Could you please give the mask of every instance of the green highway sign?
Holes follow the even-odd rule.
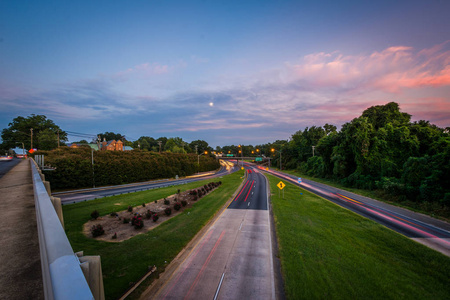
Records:
[[[262,157],[256,157],[255,161],[262,161]]]
[[[233,157],[235,155],[233,154],[227,154],[227,157]]]

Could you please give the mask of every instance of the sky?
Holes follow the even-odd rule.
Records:
[[[141,136],[164,137],[179,137],[188,142],[199,139],[207,141],[212,147],[236,144],[262,144],[288,138],[297,131],[327,123],[339,126],[359,116],[369,106],[398,102],[402,111],[411,114],[413,121],[426,120],[441,127],[450,127],[450,0],[398,1],[267,1],[263,0],[253,1],[110,1],[28,1],[0,0],[0,129],[6,128],[15,117],[41,114],[54,121],[62,130],[96,135],[104,131],[120,133],[130,140],[136,140]],[[70,141],[78,141],[79,137],[68,136]]]

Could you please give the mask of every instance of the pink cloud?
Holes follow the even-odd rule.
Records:
[[[305,56],[302,62],[298,64],[287,64],[292,73],[293,79],[303,81],[314,87],[342,88],[351,89],[380,89],[387,92],[398,93],[404,88],[438,87],[450,85],[450,50],[445,49],[450,43],[446,42],[433,47],[416,52],[410,47],[401,46],[391,47],[379,52],[374,52],[368,55],[344,55],[338,52],[328,53],[321,52]]]

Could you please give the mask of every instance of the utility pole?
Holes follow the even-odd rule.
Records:
[[[161,147],[162,141],[158,141],[159,149],[159,153],[161,153]]]
[[[315,156],[315,152],[314,149],[315,151],[315,146],[312,146],[313,153],[313,157]]]
[[[59,133],[59,129],[57,132],[57,137],[58,149],[60,146],[60,142]]]
[[[30,149],[33,149],[33,128],[30,128],[31,134],[31,145]]]

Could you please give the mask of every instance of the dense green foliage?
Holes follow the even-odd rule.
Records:
[[[56,148],[58,145],[58,135],[60,144],[67,140],[67,134],[58,127],[54,122],[43,115],[33,115],[26,117],[19,116],[14,118],[12,122],[8,124],[9,127],[2,130],[1,137],[3,142],[0,146],[0,149],[8,150],[9,148],[22,147],[22,142],[25,149],[30,149],[32,141],[32,147],[37,149],[48,150]]]
[[[197,233],[232,196],[241,182],[242,170],[234,173],[221,178],[222,184],[212,193],[195,202],[191,208],[185,210],[177,216],[163,223],[152,230],[119,243],[112,243],[96,240],[86,237],[83,233],[83,224],[90,220],[89,215],[94,209],[99,211],[101,216],[107,217],[110,213],[126,210],[128,206],[138,207],[143,203],[147,203],[155,201],[176,193],[175,188],[170,187],[110,197],[63,206],[64,219],[66,233],[74,251],[84,251],[84,255],[101,255],[101,261],[106,299],[118,299],[132,284],[136,282],[149,271],[149,266],[157,266],[156,277],[165,268]],[[183,191],[201,187],[209,181],[199,181],[176,187]],[[148,278],[142,285],[141,293],[151,282]]]
[[[397,103],[392,102],[385,105],[371,107],[365,110],[361,116],[343,125],[341,131],[336,131],[336,127],[327,124],[322,127],[315,127],[307,128],[294,134],[289,142],[285,141],[283,145],[276,147],[282,154],[282,163],[285,168],[295,169],[312,176],[327,178],[333,178],[348,186],[372,190],[377,189],[394,196],[400,201],[437,203],[450,208],[450,137],[448,128],[443,129],[431,124],[427,121],[411,122],[409,114],[400,111]],[[279,158],[278,153],[274,158],[273,165],[279,165]]]
[[[92,166],[92,153],[90,148],[84,148],[72,149],[65,147],[50,151],[40,151],[36,153],[45,155],[45,164],[57,168],[53,171],[45,171],[46,179],[50,181],[52,189],[63,189],[89,187],[96,186],[112,185],[146,181],[155,179],[166,178],[172,178],[176,176],[187,176],[198,172],[214,170],[219,168],[219,162],[214,158],[207,155],[202,155],[199,159],[200,163],[198,166],[198,157],[194,154],[159,153],[144,151],[93,151],[93,157],[94,163]]]
[[[279,248],[279,254],[285,286],[286,299],[448,299],[450,295],[450,281],[449,277],[450,261],[448,257],[392,231],[377,223],[338,206],[320,197],[299,188],[289,182],[285,182],[284,197],[280,197],[278,191],[272,194],[271,199]],[[279,190],[276,185],[281,179],[269,175],[271,191]]]

